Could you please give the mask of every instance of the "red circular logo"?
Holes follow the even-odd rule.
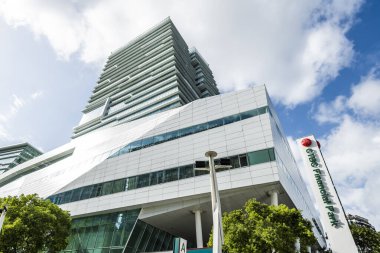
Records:
[[[303,140],[302,138],[301,144],[306,147],[309,147],[312,143],[312,141],[308,138],[304,138]]]

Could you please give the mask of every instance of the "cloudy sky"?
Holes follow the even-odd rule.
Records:
[[[94,0],[0,0],[0,146],[27,141],[46,152],[69,141],[73,128],[80,120],[81,112],[96,82],[106,58],[111,52],[165,18],[170,16],[190,47],[195,45],[209,63],[221,91],[226,92],[265,83],[275,104],[290,143],[294,146],[294,140],[305,135],[314,134],[321,142],[323,152],[347,212],[365,216],[380,230],[380,198],[378,194],[380,185],[380,2],[375,0],[294,0],[282,1],[268,0],[234,1],[174,0],[148,1],[110,0],[106,1]]]

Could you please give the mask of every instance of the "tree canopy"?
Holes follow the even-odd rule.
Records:
[[[41,199],[36,195],[22,195],[18,197],[12,197],[0,198],[0,206],[6,205],[8,209],[0,236],[0,252],[7,253],[36,253],[40,251],[53,252],[57,252],[63,249],[67,246],[71,223],[69,212],[63,210],[48,200]]]
[[[294,246],[297,238],[301,239],[301,252],[306,252],[306,245],[314,245],[316,240],[311,230],[312,226],[310,222],[304,219],[299,211],[293,208],[291,209],[284,205],[274,206],[265,205],[253,199],[248,201],[242,209],[235,210],[228,213],[223,213],[223,219],[224,241],[223,250],[232,253],[264,253],[268,252],[287,253],[291,253],[295,252]],[[212,246],[212,234],[207,245]]]
[[[380,253],[380,233],[375,231],[375,230],[368,227],[356,225],[357,224],[351,224],[350,226],[351,232],[353,236],[355,242],[360,251],[360,252],[367,253],[371,252],[372,253]]]

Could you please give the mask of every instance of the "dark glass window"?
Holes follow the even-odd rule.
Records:
[[[135,141],[129,144],[130,146],[130,152],[131,152],[141,149],[141,140],[136,140],[138,141]]]
[[[120,150],[119,155],[126,154],[124,153],[129,153],[130,151],[130,145],[129,144],[127,145]]]
[[[151,146],[154,144],[153,139],[153,137],[149,137],[149,138],[142,139],[142,144],[141,142],[142,147],[145,147],[143,148]]]
[[[240,164],[238,156],[231,156],[233,157],[229,157],[231,163],[232,169],[237,168],[241,167],[240,166]]]
[[[77,201],[79,200],[82,190],[82,188],[78,188],[78,189],[73,190],[73,192],[70,202]]]
[[[257,109],[254,109],[252,110],[240,113],[241,117],[242,120],[253,117],[258,115],[258,113]]]
[[[240,165],[242,167],[248,166],[247,156],[244,154],[243,155],[239,155]]]
[[[139,175],[138,178],[137,188],[139,188],[149,186],[150,175],[149,173],[147,174]]]
[[[111,182],[107,182],[103,183],[102,192],[101,190],[101,195],[107,195],[112,193],[113,185],[113,181],[109,181]]]
[[[196,133],[204,131],[208,129],[208,124],[206,123],[202,123],[204,124],[200,124],[193,127],[194,129],[194,133]]]
[[[154,144],[158,144],[164,142],[165,140],[164,135],[158,135],[153,137],[154,139]]]
[[[229,124],[234,122],[242,120],[240,119],[240,115],[238,114],[234,114],[236,115],[232,115],[224,118],[223,119],[224,124]]]
[[[187,178],[194,177],[194,170],[192,165],[187,165],[185,166],[181,166],[179,169],[179,179],[183,179]]]
[[[145,251],[148,252],[152,252],[154,249],[155,244],[157,240],[159,234],[159,230],[156,228],[154,228],[152,234],[152,235],[149,240],[148,245]]]
[[[57,194],[54,199],[54,203],[57,204],[61,204],[63,199],[63,195],[64,195],[62,192],[61,194]]]
[[[179,136],[182,137],[193,134],[194,130],[194,128],[192,127],[188,127],[186,128],[180,129],[179,132]]]
[[[72,192],[74,191],[67,191],[69,192],[65,192],[63,196],[62,203],[67,203],[71,201]]]
[[[165,139],[166,141],[170,141],[170,140],[178,138],[178,132],[177,130],[175,131],[169,132],[165,134]]]
[[[92,190],[93,190],[93,185],[91,185],[83,187],[82,193],[80,199],[81,200],[90,198]]]
[[[269,162],[270,160],[269,154],[268,150],[259,150],[261,151],[256,151],[248,153],[249,163],[251,165],[258,164],[266,162]]]
[[[128,190],[136,189],[137,187],[137,176],[133,176],[135,177],[129,177],[127,181],[128,183]]]
[[[102,184],[96,184],[96,186],[95,184],[91,194],[91,198],[96,197],[101,195],[102,188]]]
[[[209,174],[209,171],[203,170],[195,170],[194,173],[195,171],[195,176],[199,176],[207,174]]]
[[[165,182],[169,182],[173,181],[178,180],[178,168],[175,168],[171,169],[165,170]]]
[[[274,148],[271,148],[267,151],[269,152],[270,160],[271,161],[275,161],[275,153]]]
[[[260,107],[262,108],[258,108],[258,113],[261,114],[265,114],[267,111],[267,107]]]
[[[151,173],[150,181],[150,185],[154,185],[159,184],[164,182],[164,172],[162,171],[159,171]]]
[[[223,121],[222,119],[218,119],[216,120],[215,120],[208,122],[208,129],[209,129],[221,126],[223,125]]]
[[[126,190],[126,179],[124,178],[125,179],[121,179],[114,181],[113,189],[113,193],[121,192]]]

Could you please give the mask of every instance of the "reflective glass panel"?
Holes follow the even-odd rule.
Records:
[[[266,162],[269,162],[270,160],[269,154],[268,150],[259,150],[261,151],[256,151],[248,153],[249,163],[251,165],[258,164]]]
[[[258,113],[261,114],[265,114],[267,111],[267,107],[260,107],[262,108],[258,108]]]
[[[146,147],[152,146],[154,144],[153,139],[153,137],[149,137],[149,138],[142,139],[141,146],[145,148]]]
[[[241,117],[242,120],[253,117],[258,115],[258,113],[257,109],[254,109],[252,110],[240,113]]]
[[[165,141],[164,135],[160,135],[152,137],[154,138],[154,143],[155,145],[161,143]]]
[[[187,165],[185,166],[181,166],[179,169],[179,179],[183,179],[187,178],[194,177],[194,169],[192,165]]]
[[[136,189],[137,187],[137,176],[133,177],[129,177],[127,180],[128,186],[128,190]]]
[[[83,187],[82,193],[80,199],[81,200],[90,198],[92,190],[93,190],[93,185],[91,185]]]
[[[238,121],[242,120],[240,119],[240,115],[238,114],[237,114],[223,118],[223,120],[224,124],[228,124],[233,123],[237,121]]]
[[[206,123],[202,123],[204,124],[200,124],[193,127],[194,129],[194,133],[196,133],[207,130],[208,128],[208,124]]]
[[[243,155],[239,155],[240,165],[242,167],[248,166],[248,162],[247,157],[244,153]]]
[[[107,195],[112,193],[113,185],[113,181],[109,181],[111,182],[107,182],[103,183],[102,192],[101,190],[101,195]]]
[[[171,169],[165,170],[165,182],[169,182],[173,181],[178,180],[178,168],[175,168]]]
[[[179,136],[182,137],[189,135],[190,135],[194,132],[194,128],[192,127],[189,127],[181,129],[179,131]]]
[[[216,120],[215,120],[208,122],[208,129],[209,129],[221,126],[223,125],[223,121],[222,119],[218,119]]]
[[[271,148],[267,151],[269,152],[270,160],[271,161],[275,161],[275,153],[274,148]]]
[[[233,157],[229,157],[231,163],[232,169],[237,168],[241,167],[240,166],[239,157],[237,156],[231,156]]]
[[[141,140],[136,140],[138,141],[135,141],[129,144],[130,146],[130,152],[131,152],[141,149]]]
[[[150,175],[149,173],[147,174],[139,175],[138,178],[137,188],[139,188],[149,186]]]
[[[164,172],[162,171],[158,171],[156,172],[152,172],[151,175],[150,181],[150,185],[154,185],[159,184],[164,182]]]
[[[130,145],[129,144],[127,145],[120,150],[119,155],[126,154],[124,153],[129,153],[130,151]]]
[[[126,190],[126,179],[124,178],[125,179],[121,179],[114,181],[113,190],[112,192],[114,193],[121,192]]]
[[[177,130],[175,131],[169,132],[165,134],[165,139],[166,141],[170,141],[170,140],[178,138],[178,132]]]
[[[71,198],[70,202],[77,201],[79,200],[82,190],[82,188],[78,188],[78,189],[73,190],[72,198]]]

